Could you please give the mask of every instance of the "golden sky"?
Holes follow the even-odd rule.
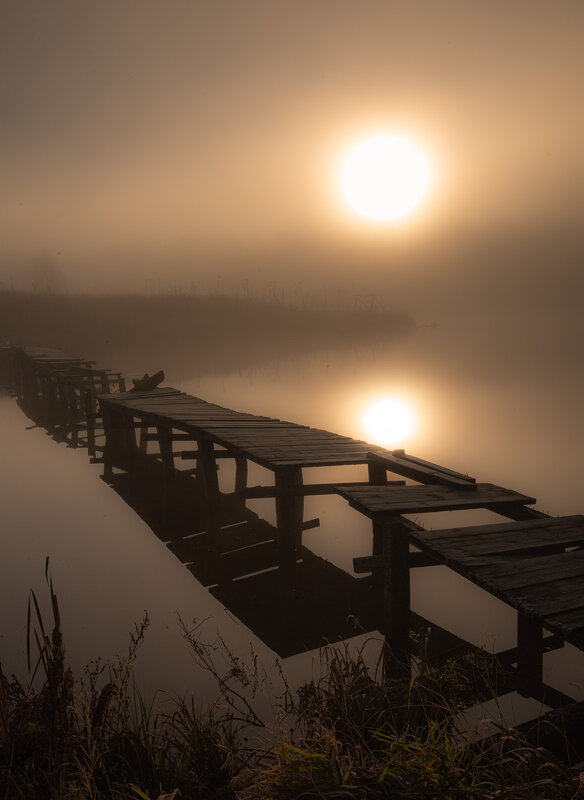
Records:
[[[407,248],[441,246],[503,231],[577,231],[584,202],[584,107],[581,84],[584,73],[584,2],[573,0],[194,0],[3,0],[0,4],[1,190],[1,263],[15,263],[41,250],[60,255],[66,268],[117,252],[128,261],[146,251],[168,259],[191,252],[247,251],[293,241],[297,247]],[[429,155],[436,175],[424,208],[404,226],[374,231],[353,219],[342,206],[337,182],[341,154],[360,136],[381,130],[396,130],[412,137]]]

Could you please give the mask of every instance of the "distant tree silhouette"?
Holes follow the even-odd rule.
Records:
[[[59,267],[52,256],[45,252],[41,252],[32,262],[30,266],[29,271],[32,289],[34,292],[47,293],[51,293],[56,292],[62,289],[64,283],[62,274]]]

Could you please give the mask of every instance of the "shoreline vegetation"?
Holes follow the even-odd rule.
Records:
[[[28,682],[4,674],[0,664],[0,797],[12,800],[249,800],[492,800],[573,800],[584,795],[583,767],[570,767],[542,748],[532,745],[520,732],[499,726],[498,734],[486,738],[464,735],[456,725],[461,710],[494,694],[490,670],[477,654],[434,667],[420,659],[413,679],[386,678],[381,668],[373,671],[366,666],[362,651],[352,655],[343,647],[325,647],[321,653],[322,676],[292,690],[280,669],[278,692],[252,652],[246,659],[232,654],[224,641],[202,642],[199,629],[181,621],[183,634],[196,659],[217,681],[217,700],[202,709],[196,695],[161,704],[157,697],[148,705],[133,682],[133,668],[148,626],[147,614],[131,633],[127,654],[108,664],[97,660],[77,679],[66,664],[60,612],[47,561],[45,570],[52,612],[52,630],[47,630],[35,593],[30,593],[27,621]],[[270,703],[261,703],[269,692]]]
[[[95,359],[102,365],[128,372],[153,372],[161,362],[173,376],[192,377],[255,367],[313,352],[387,343],[413,333],[418,326],[408,314],[391,312],[379,307],[348,309],[301,307],[273,301],[224,295],[192,296],[179,294],[152,296],[130,295],[79,295],[0,291],[0,342],[19,346],[40,345],[54,347]]]

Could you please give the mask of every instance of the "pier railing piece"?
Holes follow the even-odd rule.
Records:
[[[374,451],[368,452],[368,459],[370,466],[370,470],[375,471],[377,479],[372,479],[372,483],[386,483],[385,472],[390,471],[404,477],[412,479],[421,483],[427,483],[443,485],[460,488],[472,489],[476,482],[475,478],[469,476],[407,454],[402,450],[395,450],[391,453],[380,454]]]

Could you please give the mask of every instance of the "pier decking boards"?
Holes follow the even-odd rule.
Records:
[[[531,504],[536,502],[535,498],[529,497],[510,490],[490,484],[484,483],[461,489],[434,485],[397,487],[393,486],[367,486],[344,489],[341,484],[338,490],[355,509],[377,521],[388,519],[397,514],[410,514],[457,510],[462,510],[500,506],[503,514],[506,506],[513,504]]]
[[[68,438],[73,446],[77,446],[80,432],[85,432],[85,440],[91,456],[95,456],[95,436],[97,411],[96,398],[97,392],[106,393],[116,390],[125,390],[125,381],[121,373],[97,367],[96,362],[52,348],[40,347],[8,348],[9,353],[3,359],[7,380],[16,392],[22,409],[40,423],[60,432],[62,438]]]
[[[412,567],[440,563],[465,577],[518,611],[517,642],[512,661],[517,664],[520,691],[531,695],[542,682],[542,654],[564,640],[584,650],[584,549],[584,516],[552,518],[533,508],[535,498],[494,484],[477,482],[475,478],[397,450],[391,451],[349,437],[270,417],[235,411],[168,387],[158,387],[164,373],[144,377],[128,392],[122,375],[97,368],[94,363],[44,348],[15,348],[12,368],[20,400],[39,409],[49,409],[74,429],[86,413],[86,437],[74,440],[95,450],[95,418],[102,418],[104,478],[138,512],[175,555],[227,606],[239,605],[242,620],[282,654],[290,654],[295,646],[313,647],[336,626],[339,635],[350,635],[346,625],[339,625],[339,616],[360,615],[367,630],[377,623],[395,651],[407,652],[413,616],[410,607],[409,573]],[[304,520],[304,496],[336,493],[372,521],[372,553],[353,559],[358,579],[311,553],[302,543],[302,532],[319,524],[318,520]],[[505,518],[505,522],[432,531],[420,527],[425,513],[484,508]],[[304,468],[367,465],[368,479],[348,484],[306,482]],[[247,499],[261,497],[275,500],[276,526],[270,525],[246,506]],[[235,461],[234,491],[220,490],[217,471],[220,461]],[[273,474],[273,482],[265,486],[248,486],[248,462],[256,463]],[[269,624],[255,612],[272,605],[277,611]],[[280,619],[280,633],[269,635],[275,619]],[[544,639],[543,627],[555,635]]]
[[[374,447],[366,442],[282,420],[234,411],[186,394],[175,389],[156,389],[151,392],[118,394],[100,398],[101,409],[118,407],[155,426],[161,424],[192,433],[194,438],[204,436],[220,446],[243,455],[268,469],[275,471],[280,467],[305,467],[362,464],[368,463],[368,454]],[[384,448],[377,448],[380,453],[385,453]]]
[[[524,615],[541,622],[544,627],[579,647],[584,647],[584,550],[564,550],[584,547],[584,516],[579,515],[536,520],[411,533],[412,544],[432,554],[436,559],[518,610]]]

